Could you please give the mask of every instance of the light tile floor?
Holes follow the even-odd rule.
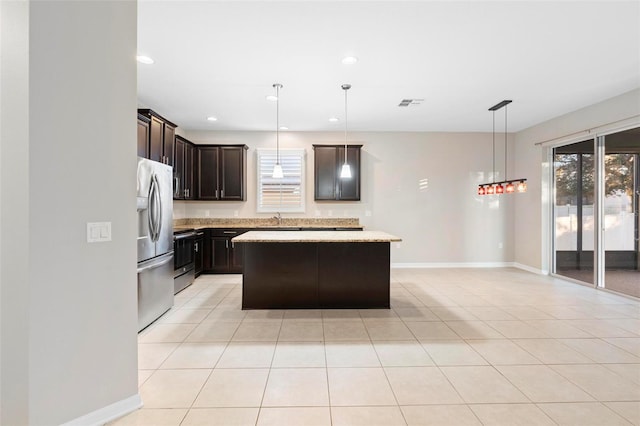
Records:
[[[113,425],[555,425],[640,425],[640,301],[559,280],[508,268],[502,269],[392,270],[391,310],[301,310],[241,311],[241,275],[209,275],[198,278],[193,285],[177,295],[174,308],[139,335],[139,387],[145,407],[117,421]]]

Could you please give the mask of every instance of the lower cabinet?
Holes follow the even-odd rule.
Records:
[[[203,272],[208,273],[242,273],[242,246],[234,244],[232,238],[248,231],[250,229],[206,229],[204,237],[204,249]]]
[[[204,231],[200,231],[196,233],[194,248],[195,255],[194,256],[194,261],[195,269],[194,267],[195,276],[197,277],[203,272],[204,248]]]

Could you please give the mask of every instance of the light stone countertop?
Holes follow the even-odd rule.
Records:
[[[399,237],[380,231],[277,231],[251,231],[233,238],[232,242],[239,243],[271,242],[275,243],[282,242],[284,243],[297,242],[305,243],[310,242],[352,242],[356,243],[375,242],[398,242],[402,241]]]
[[[358,218],[293,218],[283,217],[280,222],[273,218],[197,218],[175,219],[173,225],[174,231],[195,229],[216,228],[274,228],[272,229],[297,227],[306,228],[348,228],[361,229]]]

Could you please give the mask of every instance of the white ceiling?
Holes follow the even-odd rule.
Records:
[[[356,131],[491,131],[492,119],[488,108],[505,98],[514,100],[508,110],[509,131],[518,131],[540,122],[640,87],[640,2],[586,1],[524,2],[346,1],[138,1],[138,53],[153,57],[155,65],[138,65],[138,93],[140,103],[153,109],[185,129],[236,130],[275,130],[275,104],[264,97],[275,92],[271,84],[281,82],[280,123],[295,131],[342,131],[345,122],[329,123],[331,115],[344,119],[344,95],[340,84],[350,82],[348,129]],[[401,108],[396,105],[404,98],[425,98],[421,105]],[[358,64],[347,66],[340,62],[344,55],[357,56]],[[497,128],[504,128],[503,110],[496,113]],[[218,122],[207,122],[207,116],[217,116]]]

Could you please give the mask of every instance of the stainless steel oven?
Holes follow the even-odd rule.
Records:
[[[191,230],[174,233],[174,292],[176,294],[193,283],[195,276],[195,246],[196,232]]]

